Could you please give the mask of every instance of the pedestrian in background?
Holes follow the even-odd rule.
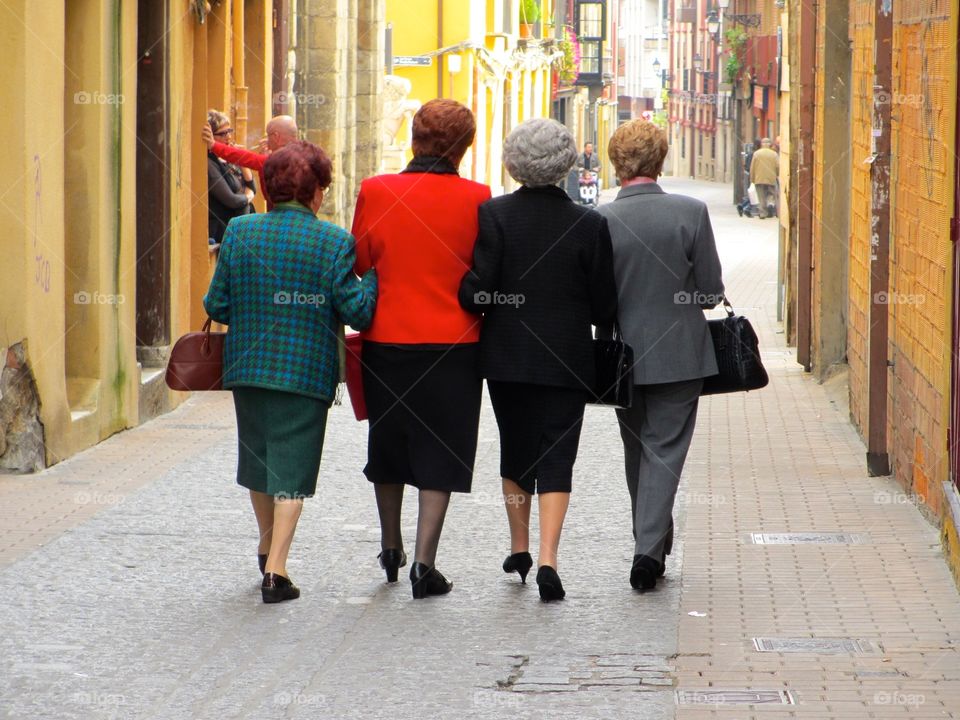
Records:
[[[252,208],[250,204],[255,194],[255,186],[252,182],[246,183],[240,169],[208,151],[207,173],[208,177],[208,242],[212,250],[218,248],[227,224],[234,217],[249,213]],[[212,109],[208,111],[208,125],[212,134],[226,144],[232,144],[233,130],[228,116],[219,111]]]
[[[657,182],[668,150],[667,135],[652,123],[638,119],[620,126],[611,139],[608,153],[622,187],[615,201],[598,210],[608,220],[612,238],[618,300],[618,322],[625,341],[634,349],[634,398],[631,408],[617,411],[624,452],[626,479],[631,501],[635,552],[629,581],[635,589],[651,589],[665,570],[666,555],[671,551],[673,531],[672,511],[679,480],[693,434],[703,378],[718,373],[712,341],[703,311],[721,303],[724,290],[720,264],[706,204],[693,198],[664,192]]]
[[[290,581],[286,561],[305,498],[315,494],[328,410],[339,378],[338,332],[342,322],[361,329],[370,325],[376,301],[377,277],[369,268],[361,281],[354,275],[355,243],[349,232],[316,217],[331,178],[331,161],[318,146],[297,141],[273,153],[263,166],[267,187],[276,204],[270,212],[234,218],[227,226],[217,265],[204,305],[212,319],[229,326],[225,345],[223,387],[233,391],[239,438],[237,482],[249,490],[260,533],[258,558],[263,578],[261,590],[265,604],[299,598],[299,589]]]
[[[477,445],[482,388],[476,369],[480,318],[462,309],[456,300],[460,280],[471,261],[478,225],[478,207],[491,196],[489,187],[459,177],[458,168],[476,133],[475,117],[467,107],[452,100],[432,100],[415,114],[412,124],[413,159],[402,173],[376,176],[362,182],[352,230],[357,239],[357,273],[376,266],[382,294],[372,324],[362,337],[362,377],[369,419],[368,460],[363,473],[374,486],[381,525],[381,564],[390,583],[397,580],[398,568],[407,563],[401,532],[401,508],[406,484],[418,489],[419,509],[414,562],[409,570],[414,599],[450,592],[452,585],[434,566],[451,492],[470,493]]]
[[[760,218],[776,216],[777,186],[779,175],[779,158],[776,152],[771,149],[771,142],[769,138],[762,138],[760,149],[754,151],[750,166],[750,178],[757,188]]]
[[[238,166],[258,172],[261,186],[268,210],[272,208],[273,200],[269,194],[264,175],[264,165],[271,153],[298,139],[298,131],[295,120],[289,115],[280,115],[272,118],[266,125],[266,153],[257,152],[224,142],[222,137],[215,136],[206,124],[202,131],[202,137],[208,148],[208,152]]]
[[[569,501],[585,406],[595,378],[591,325],[611,325],[616,315],[616,300],[610,236],[605,219],[596,212],[576,205],[558,185],[577,161],[576,143],[567,129],[555,120],[533,119],[518,125],[504,141],[503,165],[522,187],[513,193],[493,200],[480,207],[479,230],[471,271],[464,276],[460,289],[460,303],[467,311],[484,314],[480,340],[480,369],[487,382],[500,433],[502,487],[511,537],[511,553],[503,563],[504,572],[518,572],[523,582],[533,562],[529,550],[529,527],[533,494],[539,495],[540,533],[537,580],[541,600],[563,599],[565,592],[557,571],[560,536]]]

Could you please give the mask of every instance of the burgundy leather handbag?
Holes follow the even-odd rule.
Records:
[[[211,320],[209,316],[200,332],[190,332],[180,338],[172,348],[165,376],[166,383],[170,389],[180,391],[205,391],[222,390],[223,364],[223,355],[226,333],[211,332]]]

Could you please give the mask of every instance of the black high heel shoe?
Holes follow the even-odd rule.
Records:
[[[289,578],[273,573],[266,573],[262,582],[261,589],[263,602],[269,604],[282,602],[299,598],[300,594],[300,590],[291,582]]]
[[[261,574],[261,575],[265,575],[265,571],[266,563],[269,555],[263,554],[258,554],[258,562]]]
[[[453,586],[439,571],[420,562],[414,562],[411,567],[410,578],[412,585],[412,594],[414,599],[422,599],[432,595],[440,595],[448,593],[452,590]]]
[[[647,555],[640,554],[634,556],[630,577],[630,583],[633,588],[639,590],[649,590],[655,588],[657,577],[661,575],[661,569],[665,567],[663,563]]]
[[[389,583],[397,582],[398,578],[398,569],[406,565],[407,561],[407,556],[403,550],[393,549],[385,549],[378,556],[380,566],[385,570],[387,579]]]
[[[545,602],[556,600],[562,600],[565,596],[565,592],[558,574],[554,568],[550,566],[545,565],[539,567],[537,575],[537,581],[541,600]]]
[[[521,576],[521,581],[524,585],[526,577],[533,564],[532,558],[529,552],[523,552],[515,553],[508,556],[504,561],[502,567],[505,573],[511,573],[516,572]]]

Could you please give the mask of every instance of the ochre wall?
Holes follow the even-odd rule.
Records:
[[[893,90],[890,99],[893,120],[891,197],[890,354],[893,364],[891,379],[891,462],[894,475],[939,514],[943,511],[940,488],[949,471],[946,453],[950,390],[952,319],[952,249],[949,222],[954,213],[954,117],[957,101],[955,71],[957,61],[956,6],[947,0],[910,0],[894,4]]]

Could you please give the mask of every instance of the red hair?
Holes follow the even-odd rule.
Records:
[[[296,201],[306,206],[312,203],[317,189],[325,190],[332,182],[332,163],[330,159],[320,147],[306,141],[294,141],[273,152],[264,164],[264,175],[267,194],[274,203]]]
[[[448,99],[434,99],[423,105],[414,117],[412,127],[412,148],[415,156],[438,157],[445,158],[455,165],[459,165],[467,149],[472,145],[476,132],[476,122],[472,111],[461,103]]]

